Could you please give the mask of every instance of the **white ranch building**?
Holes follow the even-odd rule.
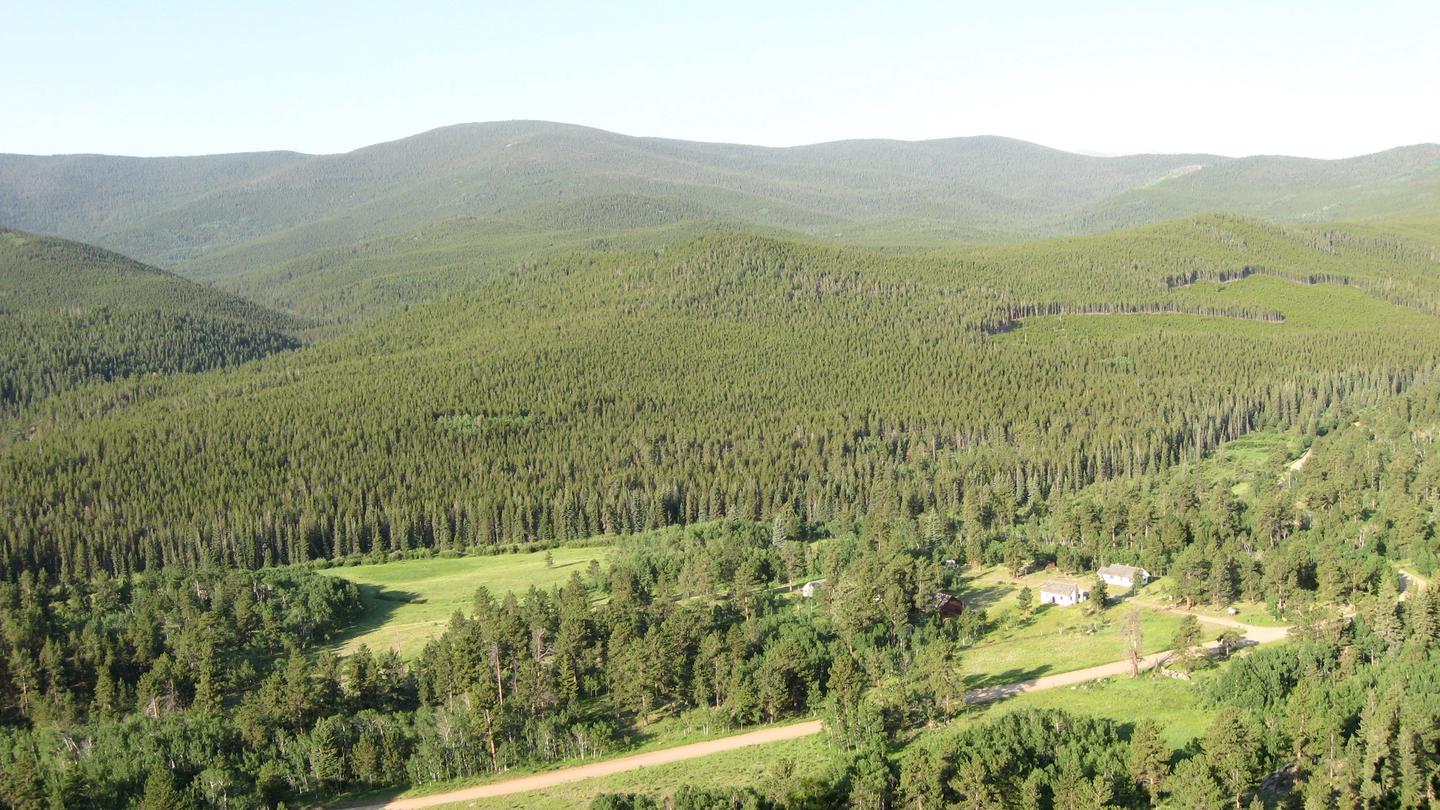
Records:
[[[1127,588],[1146,585],[1150,577],[1148,571],[1139,567],[1126,565],[1108,565],[1099,569],[1098,576],[1108,585]]]
[[[1074,584],[1052,581],[1043,584],[1040,589],[1040,604],[1051,604],[1061,606],[1071,606],[1087,600],[1089,596],[1089,592]]]

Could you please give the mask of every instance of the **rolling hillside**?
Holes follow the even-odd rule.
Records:
[[[1378,401],[1431,374],[1440,358],[1433,260],[1403,243],[1211,214],[1112,234],[1005,247],[896,255],[717,229],[658,246],[580,248],[485,273],[433,302],[401,308],[313,345],[227,373],[172,379],[103,418],[47,421],[32,440],[0,453],[0,478],[17,492],[47,486],[47,499],[0,497],[13,530],[1,557],[11,569],[45,567],[65,558],[116,571],[214,555],[241,565],[423,547],[454,548],[626,532],[729,515],[760,520],[783,507],[817,523],[906,503],[959,511],[978,493],[1000,487],[1025,504],[1112,477],[1154,473],[1261,427],[1312,429],[1336,409]],[[423,267],[436,246],[402,241],[373,266]]]
[[[1209,213],[1130,229],[1105,238],[1079,237],[979,245],[914,245],[902,248],[848,248],[850,256],[886,263],[894,274],[1009,290],[1016,313],[1085,306],[1103,307],[1134,298],[1138,289],[1167,290],[1201,278],[1223,280],[1283,268],[1287,277],[1302,279],[1343,277],[1398,302],[1432,307],[1433,272],[1440,264],[1440,231],[1422,222],[1328,225],[1285,225],[1248,217]],[[489,219],[463,218],[436,223],[393,236],[320,251],[226,279],[220,285],[233,293],[309,318],[345,323],[437,297],[475,290],[498,276],[572,255],[668,250],[702,234],[744,232],[793,241],[787,231],[759,229],[671,200],[628,195],[537,206]]]
[[[215,280],[253,273],[303,255],[406,232],[447,220],[471,217],[507,223],[519,212],[559,206],[555,224],[563,228],[569,204],[609,207],[615,200],[650,198],[694,221],[721,219],[862,244],[989,240],[1100,231],[1209,210],[1224,210],[1285,220],[1328,220],[1431,211],[1439,153],[1430,145],[1335,162],[1273,157],[1234,159],[1203,155],[1158,155],[1106,158],[1077,155],[1005,138],[977,137],[920,142],[848,141],[783,149],[631,137],[577,126],[523,121],[453,126],[339,155],[266,154],[162,159],[0,156],[0,223],[91,241],[198,279]]]
[[[0,230],[0,414],[82,384],[150,373],[196,372],[240,363],[300,345],[290,334],[296,324],[288,317],[93,246],[9,230]]]
[[[1167,156],[1091,159],[1012,141],[852,142],[783,150],[636,139],[576,128],[519,123],[452,128],[342,156],[267,155],[115,163],[112,184],[103,157],[26,162],[25,183],[0,186],[8,212],[149,253],[214,287],[82,243],[0,229],[0,615],[10,618],[0,649],[0,804],[71,806],[310,806],[602,756],[827,711],[823,751],[889,769],[881,742],[857,760],[854,741],[894,722],[901,777],[884,784],[936,807],[961,789],[943,758],[1031,739],[1003,768],[1053,755],[1055,727],[1113,763],[1070,785],[1096,785],[1095,802],[1056,798],[1056,806],[1144,806],[1123,763],[1139,738],[1162,764],[1213,720],[1200,746],[1236,729],[1235,712],[1286,693],[1259,674],[1346,673],[1318,704],[1298,688],[1285,713],[1318,705],[1354,732],[1340,749],[1359,763],[1359,738],[1398,751],[1436,727],[1440,707],[1400,713],[1431,698],[1440,626],[1432,595],[1396,601],[1396,567],[1434,573],[1440,325],[1440,235],[1429,199],[1435,150],[1417,147],[1345,162]],[[961,712],[968,698],[1083,677],[1076,668],[1175,647],[1167,666],[1201,667],[1202,624],[1160,607],[1161,590],[1213,616],[1230,607],[1299,642],[1253,651],[1191,681],[1139,679],[1052,692],[1056,704],[1089,713],[1119,693],[1167,730],[1063,714]],[[1051,579],[1086,584],[1104,562],[1142,564],[1159,577],[1147,594],[1093,594],[1086,607],[1034,606],[1032,589]],[[838,806],[857,783],[848,764],[791,807]],[[990,773],[1009,794],[1053,789],[1018,774]],[[788,767],[724,780],[792,784]],[[962,598],[961,616],[941,616],[937,594]],[[1353,605],[1351,629],[1322,618]],[[1323,784],[1306,806],[1335,806]],[[808,599],[795,584],[825,581]]]
[[[1312,222],[1421,218],[1440,212],[1440,144],[1423,144],[1339,161],[1328,161],[1275,156],[1253,157],[1184,167],[1171,176],[1112,197],[1081,214],[1072,223],[1079,229],[1090,231],[1129,226],[1203,210],[1221,210],[1285,221]]]

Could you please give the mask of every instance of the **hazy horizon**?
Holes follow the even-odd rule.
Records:
[[[31,157],[65,157],[88,156],[135,158],[182,158],[270,152],[284,152],[312,156],[330,156],[347,154],[387,143],[399,142],[449,128],[520,123],[533,123],[580,128],[640,139],[716,144],[778,150],[803,148],[837,143],[860,142],[920,143],[987,138],[1016,141],[1087,157],[1116,158],[1144,155],[1173,154],[1194,154],[1236,159],[1271,156],[1321,160],[1343,160],[1396,150],[1438,144],[1440,141],[1421,141],[1395,144],[1370,151],[1322,158],[1283,152],[1266,152],[1229,154],[1213,150],[1191,150],[1184,152],[1170,152],[1159,150],[1145,150],[1118,152],[1103,149],[1069,148],[995,132],[984,132],[928,138],[868,137],[840,137],[817,141],[776,146],[750,142],[720,141],[690,138],[677,138],[640,132],[624,132],[576,122],[541,119],[500,119],[498,120],[457,122],[357,146],[346,150],[316,152],[290,148],[244,149],[222,152],[199,152],[146,155],[114,152],[81,151],[77,152],[0,152],[4,154]]]
[[[281,150],[333,155],[463,121],[536,120],[574,122],[614,132],[684,140],[783,147],[853,139],[916,140],[994,134],[1081,153],[1351,156],[1440,139],[1440,108],[1428,103],[1440,57],[1426,37],[1440,26],[1440,6],[1409,0],[1377,3],[1360,14],[1342,3],[1277,3],[1259,7],[1234,0],[1182,11],[1110,1],[1079,8],[1057,2],[978,9],[927,1],[876,11],[859,5],[743,2],[720,8],[561,5],[527,9],[436,1],[407,6],[318,2],[295,8],[271,2],[225,8],[147,0],[122,7],[59,4],[18,8],[0,35],[0,70],[26,80],[11,83],[7,121],[0,129],[0,152],[30,154],[192,155]]]

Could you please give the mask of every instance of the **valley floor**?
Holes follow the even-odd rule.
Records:
[[[821,720],[803,722],[766,728],[721,738],[606,760],[423,796],[407,797],[354,808],[358,810],[413,810],[443,806],[466,807],[476,800],[508,796],[704,757],[754,746],[778,743],[818,734],[823,730]],[[1116,661],[1091,667],[1004,684],[973,689],[965,695],[967,704],[982,704],[1030,693],[1077,685],[1124,675],[1131,670],[1129,661]],[[1207,622],[1241,630],[1251,646],[1284,640],[1288,635],[1288,627],[1265,627],[1249,625],[1230,619],[1194,614]],[[1174,654],[1173,649],[1146,655],[1139,664],[1143,671],[1163,666]]]

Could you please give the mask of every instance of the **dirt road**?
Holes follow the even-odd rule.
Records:
[[[396,799],[389,802],[366,806],[355,810],[411,810],[542,789],[572,782],[700,757],[741,748],[813,735],[823,730],[819,720],[755,731],[723,738],[515,778],[489,784],[425,796]],[[968,703],[984,703],[1027,692],[1056,688],[1129,673],[1129,661],[1120,661],[1068,672],[1045,676],[1021,682],[973,690],[965,696]],[[1279,640],[1286,636],[1288,628],[1250,626],[1231,619],[1196,614],[1202,621],[1243,630],[1249,641],[1259,644]],[[1140,668],[1149,670],[1173,656],[1173,650],[1146,655]]]
[[[1398,572],[1401,583],[1401,591],[1398,597],[1400,601],[1405,601],[1416,589],[1427,589],[1429,586],[1429,581],[1415,573],[1400,569]]]
[[[723,738],[520,777],[499,782],[425,796],[396,799],[386,803],[367,806],[356,810],[413,810],[483,798],[494,797],[552,787],[557,785],[700,757],[750,746],[793,739],[820,733],[821,721],[816,720],[791,725],[769,728]]]
[[[1289,464],[1287,469],[1291,472],[1300,471],[1308,463],[1312,456],[1313,450],[1308,448],[1305,452],[1298,458]]]
[[[1240,630],[1248,640],[1257,643],[1267,643],[1280,640],[1288,636],[1289,626],[1261,626],[1248,624],[1226,616],[1212,615],[1192,610],[1181,609],[1173,603],[1166,603],[1143,597],[1129,597],[1129,602],[1161,612],[1194,616],[1203,623]]]
[[[1027,692],[1056,688],[1129,673],[1131,664],[1127,661],[1120,661],[1084,669],[1044,676],[1020,682],[973,690],[966,695],[966,702],[972,704],[984,703],[1013,696]],[[1139,669],[1146,670],[1154,667],[1171,658],[1174,652],[1169,650],[1144,656]]]
[[[1132,666],[1128,660],[1002,685],[973,690],[966,695],[966,702],[973,704],[988,702],[1028,692],[1074,685],[1093,680],[1129,674]],[[1253,644],[1264,644],[1284,639],[1288,634],[1288,627],[1264,627],[1245,624],[1229,618],[1202,615],[1191,612],[1202,622],[1241,630],[1247,641]],[[1172,657],[1176,651],[1167,650],[1143,656],[1139,666],[1140,670],[1147,670],[1161,665]],[[1211,642],[1204,646],[1209,650],[1217,648],[1219,642]]]

